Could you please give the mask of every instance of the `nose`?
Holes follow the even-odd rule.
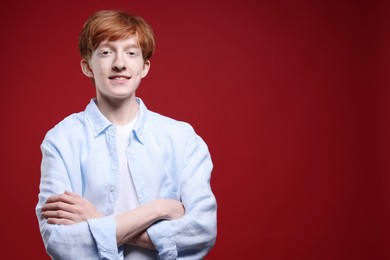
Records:
[[[115,57],[114,62],[113,60],[112,68],[113,70],[118,72],[126,70],[126,68],[123,57],[119,54],[118,53]]]

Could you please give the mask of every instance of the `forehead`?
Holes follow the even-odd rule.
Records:
[[[138,41],[138,36],[134,34],[131,35],[126,37],[125,37],[117,39],[111,39],[109,38],[100,42],[98,46],[98,48],[103,47],[120,47],[118,46],[125,47],[135,47],[140,48],[139,39]]]

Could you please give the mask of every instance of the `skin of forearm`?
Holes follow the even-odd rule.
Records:
[[[116,223],[116,234],[117,244],[121,245],[134,240],[135,238],[139,243],[147,245],[149,237],[145,238],[145,234],[143,234],[148,227],[158,220],[168,218],[168,217],[164,210],[160,206],[159,204],[154,201],[149,203],[141,206],[136,209],[120,214],[115,217]],[[136,239],[139,234],[142,236],[138,239]]]
[[[131,239],[128,241],[126,241],[126,244],[129,245],[143,248],[153,250],[155,250],[155,247],[146,231],[144,231],[139,234],[135,236]]]

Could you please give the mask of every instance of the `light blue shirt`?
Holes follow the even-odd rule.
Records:
[[[40,191],[36,211],[43,240],[48,254],[54,259],[84,260],[95,259],[123,259],[123,248],[116,245],[116,225],[113,213],[118,193],[119,182],[118,159],[116,148],[116,127],[101,114],[93,99],[84,111],[68,116],[46,134],[41,146],[42,154]],[[140,204],[146,203],[158,198],[169,198],[182,201],[186,211],[181,219],[158,221],[146,230],[157,250],[156,259],[202,259],[215,243],[216,233],[216,201],[210,187],[210,177],[213,166],[207,146],[189,124],[171,119],[147,110],[141,99],[136,98],[139,105],[139,114],[127,150],[127,157]],[[41,208],[49,196],[62,193],[66,190],[76,192],[94,204],[106,217],[90,219],[88,221],[70,225],[57,225],[49,224],[40,216]]]

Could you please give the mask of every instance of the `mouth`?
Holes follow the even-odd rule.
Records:
[[[114,76],[109,76],[109,79],[112,80],[117,80],[121,81],[128,80],[132,77],[124,75],[123,75],[112,75]]]

